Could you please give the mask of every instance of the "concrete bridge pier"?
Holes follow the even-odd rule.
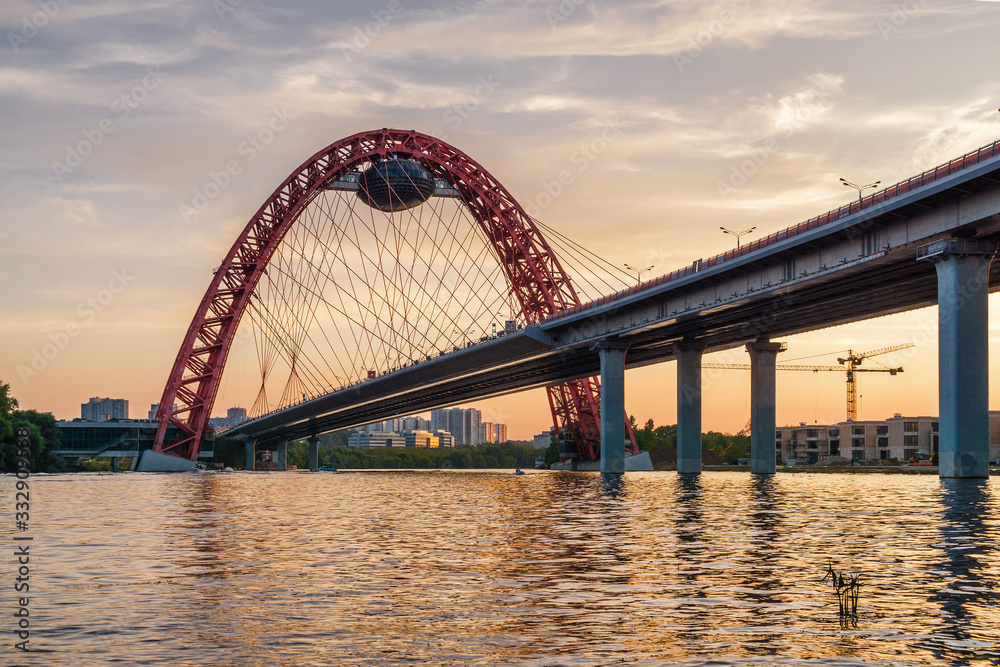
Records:
[[[625,386],[624,380],[625,360],[628,344],[617,340],[607,340],[593,345],[600,355],[601,377],[601,474],[622,474],[625,470],[625,406],[624,402]]]
[[[989,476],[988,331],[988,287],[990,266],[997,245],[966,239],[946,239],[918,248],[918,259],[932,260],[937,270],[939,314],[939,476],[943,478],[985,478]]]
[[[701,364],[704,348],[703,344],[691,341],[682,341],[673,345],[677,363],[677,474],[699,474],[702,470],[702,438],[701,423],[702,413]]]
[[[287,470],[287,451],[288,441],[284,441],[277,442],[275,453],[275,461],[279,471],[283,471]]]
[[[751,473],[764,474],[775,474],[776,468],[775,428],[776,424],[775,410],[776,406],[776,360],[777,354],[787,348],[784,343],[773,343],[764,338],[748,344],[746,348],[751,358]]]
[[[313,435],[308,438],[309,450],[309,467],[311,471],[319,468],[318,443],[318,436]]]
[[[255,447],[256,441],[252,439],[248,439],[245,443],[245,470],[250,471],[255,471]]]

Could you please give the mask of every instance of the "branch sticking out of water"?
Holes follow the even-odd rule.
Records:
[[[830,578],[839,603],[839,612],[841,616],[857,617],[858,598],[861,585],[861,575],[845,575],[834,570],[831,562],[824,577],[823,582]]]

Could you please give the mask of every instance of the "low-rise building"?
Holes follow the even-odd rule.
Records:
[[[894,459],[904,461],[922,456],[930,457],[939,450],[938,418],[929,416],[906,417],[898,413],[891,418],[884,420],[848,421],[826,425],[801,423],[797,426],[784,426],[776,429],[776,453],[779,461],[811,465],[832,455],[862,461]],[[991,443],[1000,443],[1000,412],[990,412]],[[991,444],[990,459],[1000,458],[1000,444]]]
[[[115,419],[98,422],[75,418],[73,421],[57,421],[56,426],[60,429],[61,437],[60,444],[55,454],[71,461],[82,458],[106,457],[115,460],[121,457],[138,457],[141,451],[153,448],[159,423],[154,420],[133,420]],[[213,440],[205,440],[199,451],[199,458],[211,458],[214,454]],[[171,425],[166,428],[165,435],[167,440],[177,440],[183,436],[177,427]]]
[[[407,447],[406,439],[400,434],[393,432],[361,430],[349,434],[348,441],[348,447],[364,448],[383,447]]]
[[[533,445],[535,449],[546,449],[550,446],[552,437],[554,434],[554,427],[547,431],[533,436]]]
[[[438,438],[439,447],[446,448],[454,447],[454,437],[446,431],[437,430],[432,433]]]

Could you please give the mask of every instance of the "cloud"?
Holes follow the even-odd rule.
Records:
[[[227,3],[232,11],[218,12],[207,2],[101,0],[91,3],[66,3],[28,42],[8,51],[0,68],[0,210],[0,256],[18,331],[71,314],[80,284],[96,285],[127,256],[137,258],[144,271],[115,308],[140,310],[144,325],[163,333],[156,343],[135,342],[150,364],[168,367],[176,351],[163,341],[181,336],[217,262],[257,207],[301,162],[327,144],[361,130],[390,126],[438,132],[485,166],[519,199],[532,200],[613,120],[622,131],[544,212],[544,222],[597,250],[614,264],[639,263],[654,250],[659,272],[727,248],[717,228],[738,219],[769,233],[821,212],[848,198],[836,178],[898,180],[985,143],[999,134],[993,45],[1000,20],[991,6],[957,0],[922,6],[885,40],[876,23],[894,18],[891,3],[766,0],[548,0],[400,2],[342,3],[311,1]],[[176,211],[228,161],[241,158],[237,147],[266,122],[275,108],[285,107],[297,118],[188,226]],[[63,182],[52,181],[52,166],[107,116],[116,126]],[[121,120],[110,105],[141,83],[148,65],[159,65],[167,77]],[[772,137],[778,145],[737,192],[724,201],[716,190]],[[16,0],[0,5],[1,34],[19,30],[40,6],[32,0]],[[157,400],[163,378],[150,376],[136,401]],[[482,76],[500,83],[488,98],[474,94]],[[72,406],[79,397],[62,396],[51,401]],[[451,123],[456,105],[471,112]],[[145,298],[157,307],[139,308]]]
[[[45,196],[40,199],[33,213],[33,217],[37,223],[43,226],[53,226],[58,227],[64,225],[80,226],[90,228],[96,228],[100,226],[99,215],[92,201],[84,199],[65,199],[61,196]]]

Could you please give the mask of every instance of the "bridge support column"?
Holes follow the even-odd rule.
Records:
[[[110,468],[112,472],[118,472],[118,457],[111,457]]]
[[[785,349],[784,343],[772,343],[765,339],[760,339],[746,345],[751,361],[751,473],[764,474],[775,474],[776,468],[775,428],[776,424],[775,412],[776,408],[776,355]]]
[[[308,441],[309,447],[309,468],[312,470],[319,468],[318,443],[319,441],[317,436],[314,435],[309,437]]]
[[[601,369],[601,474],[622,474],[625,470],[625,407],[624,403],[625,385],[624,381],[625,359],[628,343],[611,340],[598,343],[593,347],[599,352]]]
[[[682,474],[699,474],[702,470],[702,440],[701,419],[702,415],[701,364],[704,345],[686,341],[674,344],[674,351],[677,361],[677,473]]]
[[[288,441],[280,441],[278,444],[275,452],[277,467],[279,471],[283,471],[287,470],[287,449]]]
[[[947,239],[918,248],[918,259],[932,260],[937,270],[939,314],[939,475],[943,478],[985,478],[989,476],[988,333],[988,289],[989,269],[997,245],[965,239]]]
[[[255,440],[247,440],[245,444],[245,470],[250,471],[255,471]]]

